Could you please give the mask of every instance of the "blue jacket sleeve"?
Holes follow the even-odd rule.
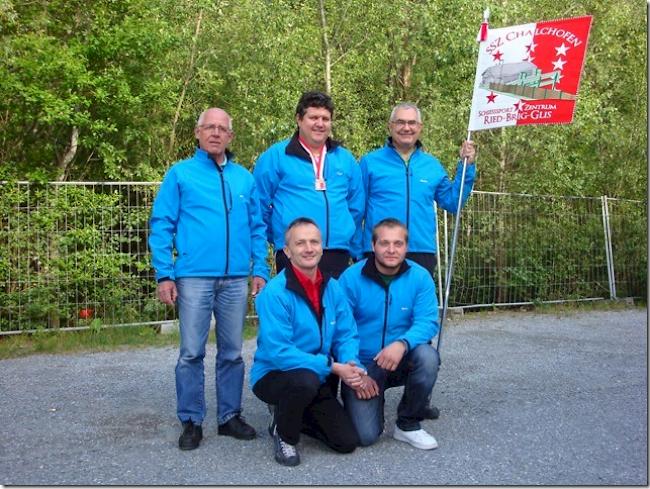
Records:
[[[270,275],[267,259],[268,251],[266,237],[266,226],[263,220],[258,193],[256,187],[255,183],[253,180],[248,208],[249,210],[249,219],[251,235],[251,245],[253,264],[253,275],[263,278],[268,282]]]
[[[363,186],[361,169],[357,163],[352,158],[351,165],[351,175],[347,198],[349,211],[354,221],[355,226],[355,230],[350,247],[350,253],[353,258],[359,260],[362,256],[362,236],[362,223],[365,211],[365,194]]]
[[[254,167],[253,172],[257,188],[258,198],[263,221],[266,227],[266,231],[267,241],[272,244],[273,242],[273,231],[271,225],[271,220],[273,199],[279,182],[279,176],[277,170],[277,164],[272,149],[267,149],[258,159]]]
[[[164,178],[154,202],[150,222],[149,244],[152,255],[152,262],[155,272],[156,281],[166,276],[174,280],[173,244],[179,215],[180,199],[180,194],[177,171],[173,167],[167,173]]]
[[[410,349],[428,342],[437,335],[439,329],[438,318],[438,303],[436,294],[434,281],[428,273],[424,272],[420,274],[421,278],[415,288],[415,297],[413,309],[413,321],[412,325],[406,333],[398,339],[403,339],[407,341]]]
[[[356,324],[348,301],[341,287],[333,281],[336,289],[335,291],[337,315],[336,329],[332,343],[332,350],[336,361],[340,363],[346,363],[353,360],[358,367],[362,365],[359,359],[359,338]]]
[[[445,173],[445,177],[439,182],[434,198],[438,206],[452,213],[456,213],[458,209],[458,205],[463,164],[460,160],[456,169],[454,181],[452,183]],[[476,173],[476,164],[467,164],[463,192],[462,206],[464,206],[471,193]]]
[[[263,347],[266,360],[272,362],[276,369],[284,371],[299,368],[306,368],[312,370],[319,376],[324,377],[329,374],[328,357],[323,354],[311,354],[296,347],[293,341],[293,327],[290,321],[291,315],[290,306],[286,304],[282,297],[275,294],[267,286],[257,298],[255,302],[259,318],[258,351]]]

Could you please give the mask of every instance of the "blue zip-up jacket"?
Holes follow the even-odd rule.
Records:
[[[268,241],[273,244],[276,252],[284,247],[284,233],[289,223],[299,217],[309,217],[317,223],[322,233],[324,249],[340,249],[348,251],[355,259],[361,255],[361,236],[355,233],[363,218],[365,198],[361,181],[361,172],[354,156],[346,149],[335,141],[328,139],[326,143],[327,152],[325,160],[324,177],[326,184],[326,191],[315,190],[315,177],[310,157],[298,140],[297,131],[292,138],[274,144],[263,153],[256,162],[253,172],[258,188],[264,221],[267,227]]]
[[[268,252],[265,237],[266,232],[259,206],[254,178],[248,170],[230,160],[231,155],[227,153],[227,162],[222,169],[201,149],[197,149],[193,157],[174,164],[166,174],[154,202],[150,223],[149,241],[156,280],[167,278],[174,280],[181,277],[213,277],[246,276],[251,275],[251,262],[253,275],[269,280],[269,270],[266,260]],[[178,254],[174,260],[173,253],[174,248]]]
[[[401,340],[406,341],[409,350],[428,342],[439,332],[438,313],[438,303],[433,279],[427,270],[413,261],[405,260],[400,269],[389,285],[385,284],[376,267],[374,257],[372,256],[355,264],[344,271],[338,281],[349,301],[357,326],[360,344],[359,356],[364,366],[369,366],[378,352],[393,342]]]
[[[409,232],[409,252],[437,253],[435,238],[436,216],[433,206],[434,201],[442,208],[453,213],[457,212],[462,171],[462,161],[458,163],[453,183],[439,160],[424,151],[419,141],[407,164],[403,160],[392,144],[392,139],[388,138],[385,146],[361,157],[360,164],[366,200],[363,235],[363,252],[371,251],[372,227],[384,218],[392,217],[400,220],[406,225]],[[467,164],[463,194],[463,207],[471,192],[476,174],[475,164]]]
[[[268,283],[256,299],[256,309],[259,319],[259,329],[257,339],[257,347],[250,375],[250,385],[252,389],[256,382],[269,372],[275,370],[285,371],[301,368],[306,368],[316,373],[322,383],[330,372],[332,361],[345,363],[351,360],[361,366],[358,356],[359,342],[355,323],[346,298],[336,280],[330,278],[324,272],[321,290],[321,317],[319,317],[307,297],[291,266],[288,266]]]

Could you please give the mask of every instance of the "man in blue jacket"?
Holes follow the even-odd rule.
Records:
[[[359,167],[353,155],[338,142],[330,138],[334,106],[330,96],[320,92],[307,92],[302,95],[296,109],[297,130],[292,137],[272,145],[257,160],[253,173],[257,183],[264,220],[267,226],[268,240],[275,248],[276,268],[278,272],[288,265],[288,259],[284,253],[284,232],[290,222],[299,216],[307,216],[315,221],[323,233],[323,257],[320,267],[336,278],[349,265],[350,257],[359,258],[361,254],[360,228],[364,210],[364,198]]]
[[[194,132],[199,146],[193,156],[172,166],[165,176],[153,205],[149,241],[160,300],[166,304],[176,305],[180,323],[180,352],[176,368],[177,415],[183,427],[178,446],[185,451],[197,448],[202,438],[202,425],[206,412],[204,393],[204,358],[212,313],[216,320],[216,383],[218,434],[243,439],[253,439],[256,431],[243,420],[241,402],[245,366],[241,357],[243,326],[247,308],[248,280],[252,268],[252,295],[257,295],[269,278],[265,232],[253,177],[249,171],[234,162],[227,148],[233,136],[231,117],[224,111],[215,107],[201,113]]]
[[[363,252],[370,252],[372,230],[379,221],[388,217],[394,217],[405,223],[409,233],[409,251],[407,257],[425,267],[434,276],[437,249],[435,239],[436,217],[433,206],[434,202],[440,207],[452,213],[457,213],[462,171],[462,158],[467,157],[468,161],[463,192],[463,206],[469,197],[476,176],[474,143],[468,140],[462,143],[455,179],[452,183],[446,171],[437,158],[425,152],[419,138],[422,128],[421,112],[416,105],[409,103],[400,103],[393,108],[388,125],[390,135],[382,148],[372,151],[361,158],[360,164],[366,201],[363,232]]]
[[[270,406],[273,417],[269,431],[274,440],[275,458],[278,463],[289,466],[299,465],[300,459],[297,448],[301,432],[320,440],[336,452],[345,453],[352,452],[359,443],[354,427],[337,399],[332,384],[325,379],[333,374],[352,389],[358,388],[365,373],[358,358],[359,345],[356,326],[346,299],[337,282],[319,268],[322,252],[322,236],[314,220],[307,218],[298,218],[289,224],[284,240],[284,249],[290,264],[268,283],[256,300],[259,323],[257,346],[249,382],[255,395]]]
[[[467,140],[462,144],[455,178],[452,182],[439,160],[425,151],[419,139],[423,126],[420,110],[414,103],[400,103],[393,108],[388,124],[389,136],[384,146],[361,157],[360,164],[366,201],[363,231],[363,250],[367,256],[371,249],[371,236],[373,227],[384,218],[394,217],[405,223],[409,233],[409,251],[406,257],[425,267],[433,277],[437,262],[436,233],[436,216],[433,203],[452,213],[457,213],[459,200],[463,158],[467,157],[468,164],[464,181],[462,206],[467,202],[476,176],[475,160],[476,152],[473,142]],[[426,418],[434,419],[439,416],[438,409],[427,404],[424,414]]]
[[[348,297],[358,329],[360,344],[359,358],[369,374],[362,377],[362,385],[354,390],[343,384],[342,398],[363,446],[371,445],[380,437],[384,427],[384,391],[389,388],[404,385],[404,392],[397,409],[397,419],[393,434],[394,439],[406,442],[419,449],[435,449],[438,441],[421,427],[422,413],[437,377],[438,365],[438,353],[429,340],[437,334],[439,327],[437,322],[438,310],[434,282],[428,271],[416,263],[405,259],[408,242],[408,232],[404,224],[390,217],[377,223],[373,229],[372,240],[373,255],[355,264],[343,273],[338,281]]]

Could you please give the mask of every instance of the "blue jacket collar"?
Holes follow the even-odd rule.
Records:
[[[304,160],[311,162],[311,158],[307,152],[300,143],[298,137],[298,131],[296,131],[290,140],[285,150],[285,154],[292,156],[295,156]],[[343,146],[341,142],[334,140],[328,137],[325,144],[328,152],[334,149],[339,146]]]
[[[286,283],[285,288],[294,292],[302,298],[303,298],[310,308],[318,318],[320,320],[308,297],[304,289],[295,274],[291,265],[287,265],[284,269]],[[322,300],[327,284],[331,277],[330,274],[319,267],[323,278],[320,292],[321,312],[323,309],[323,300]]]
[[[363,266],[361,273],[365,276],[374,281],[384,288],[388,288],[376,266],[374,253],[371,253],[366,260],[366,262]],[[402,275],[407,272],[410,266],[405,259],[401,265],[395,277],[396,278]]]
[[[198,147],[197,147],[195,152],[195,156],[199,156],[203,160],[212,162],[215,166],[219,166],[210,154],[206,151]],[[226,149],[225,153],[226,159],[226,163],[234,160],[234,154],[230,150]]]

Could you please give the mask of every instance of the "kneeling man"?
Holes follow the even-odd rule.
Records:
[[[338,400],[330,382],[325,381],[330,374],[337,375],[350,389],[358,388],[366,372],[362,369],[358,358],[359,342],[355,323],[348,303],[338,283],[317,267],[323,254],[321,234],[315,222],[307,218],[299,218],[290,223],[286,231],[284,251],[290,262],[263,290],[256,300],[256,308],[259,319],[259,331],[250,382],[255,395],[268,404],[273,416],[269,430],[274,439],[275,458],[278,463],[290,466],[299,465],[300,458],[296,448],[301,432],[318,439],[334,450],[343,453],[352,452],[358,444],[358,438],[353,425]]]
[[[421,427],[422,413],[428,402],[428,395],[436,382],[438,367],[438,352],[429,342],[438,332],[438,306],[433,279],[427,270],[414,262],[405,259],[408,242],[408,231],[400,221],[390,218],[381,221],[374,226],[372,237],[373,254],[346,270],[338,280],[347,295],[357,324],[360,343],[360,358],[369,375],[362,377],[362,386],[354,390],[343,384],[342,398],[363,446],[374,444],[384,430],[384,391],[389,388],[404,385],[404,392],[397,409],[397,420],[392,437],[421,449],[433,449],[438,446],[437,441]]]

